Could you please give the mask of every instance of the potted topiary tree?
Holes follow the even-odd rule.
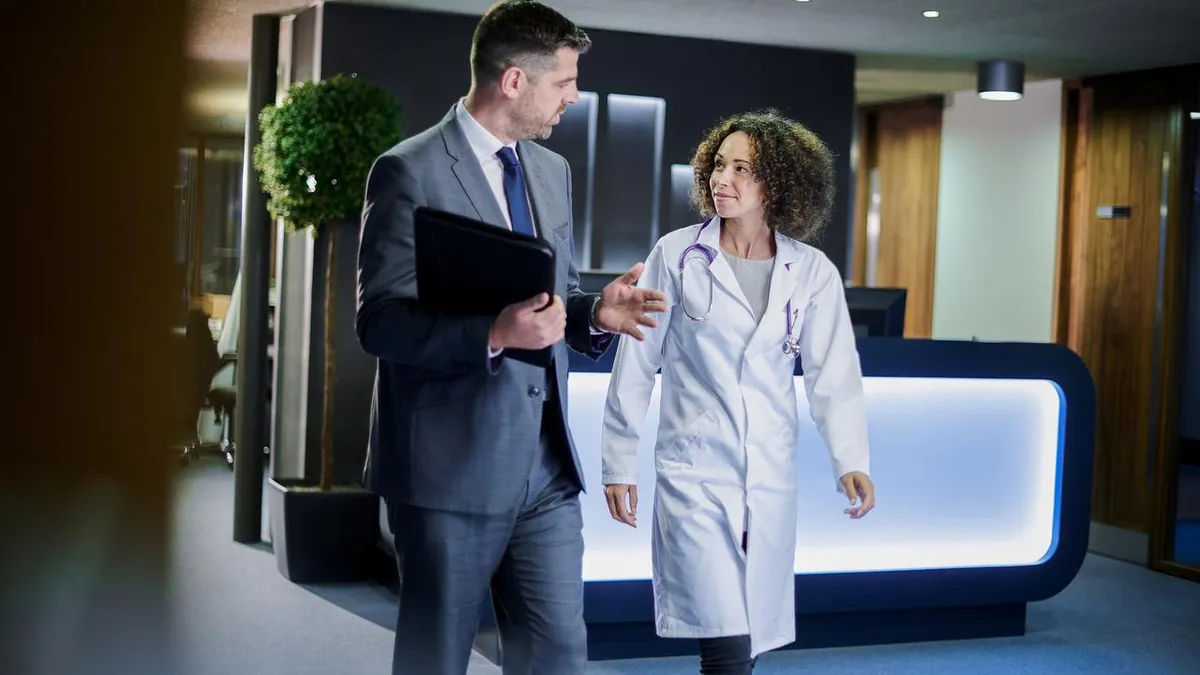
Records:
[[[268,199],[267,210],[291,232],[307,232],[316,237],[323,234],[327,243],[324,287],[322,412],[320,446],[320,474],[318,482],[271,480],[269,503],[272,541],[280,573],[296,583],[325,583],[362,579],[369,573],[378,527],[379,500],[359,485],[335,485],[333,422],[334,407],[336,291],[338,233],[358,218],[369,169],[377,157],[401,139],[399,106],[383,88],[354,76],[338,75],[315,82],[302,82],[291,86],[281,104],[266,107],[259,116],[261,142],[254,148],[253,161]]]

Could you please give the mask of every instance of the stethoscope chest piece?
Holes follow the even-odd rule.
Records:
[[[798,356],[799,352],[799,347],[798,340],[790,337],[785,340],[782,346],[782,350],[783,354],[794,358]]]

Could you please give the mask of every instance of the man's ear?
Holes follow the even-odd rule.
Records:
[[[525,72],[520,68],[516,66],[510,66],[501,75],[498,82],[499,91],[506,97],[511,98],[516,98],[522,88],[526,85],[528,78]]]

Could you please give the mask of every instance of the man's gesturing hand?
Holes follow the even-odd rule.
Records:
[[[667,311],[665,294],[661,290],[643,289],[635,286],[644,269],[643,263],[638,263],[623,275],[610,283],[603,289],[595,317],[596,328],[612,333],[628,335],[640,341],[645,339],[638,325],[655,328],[658,322],[647,314]]]
[[[489,345],[492,350],[499,350],[508,348],[532,350],[540,349],[553,345],[564,338],[566,323],[566,311],[564,303],[560,297],[555,296],[553,304],[547,307],[548,296],[545,292],[528,300],[510,305],[503,310],[493,324],[489,337]]]

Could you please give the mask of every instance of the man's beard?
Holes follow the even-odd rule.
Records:
[[[544,122],[530,119],[514,120],[512,133],[508,134],[516,140],[545,140],[551,137],[553,130],[553,125],[548,121]]]
[[[517,140],[544,140],[549,139],[553,131],[553,116],[546,120],[539,120],[533,106],[532,101],[527,101],[527,105],[522,106],[519,110],[517,118],[512,121],[513,128],[509,136]]]

